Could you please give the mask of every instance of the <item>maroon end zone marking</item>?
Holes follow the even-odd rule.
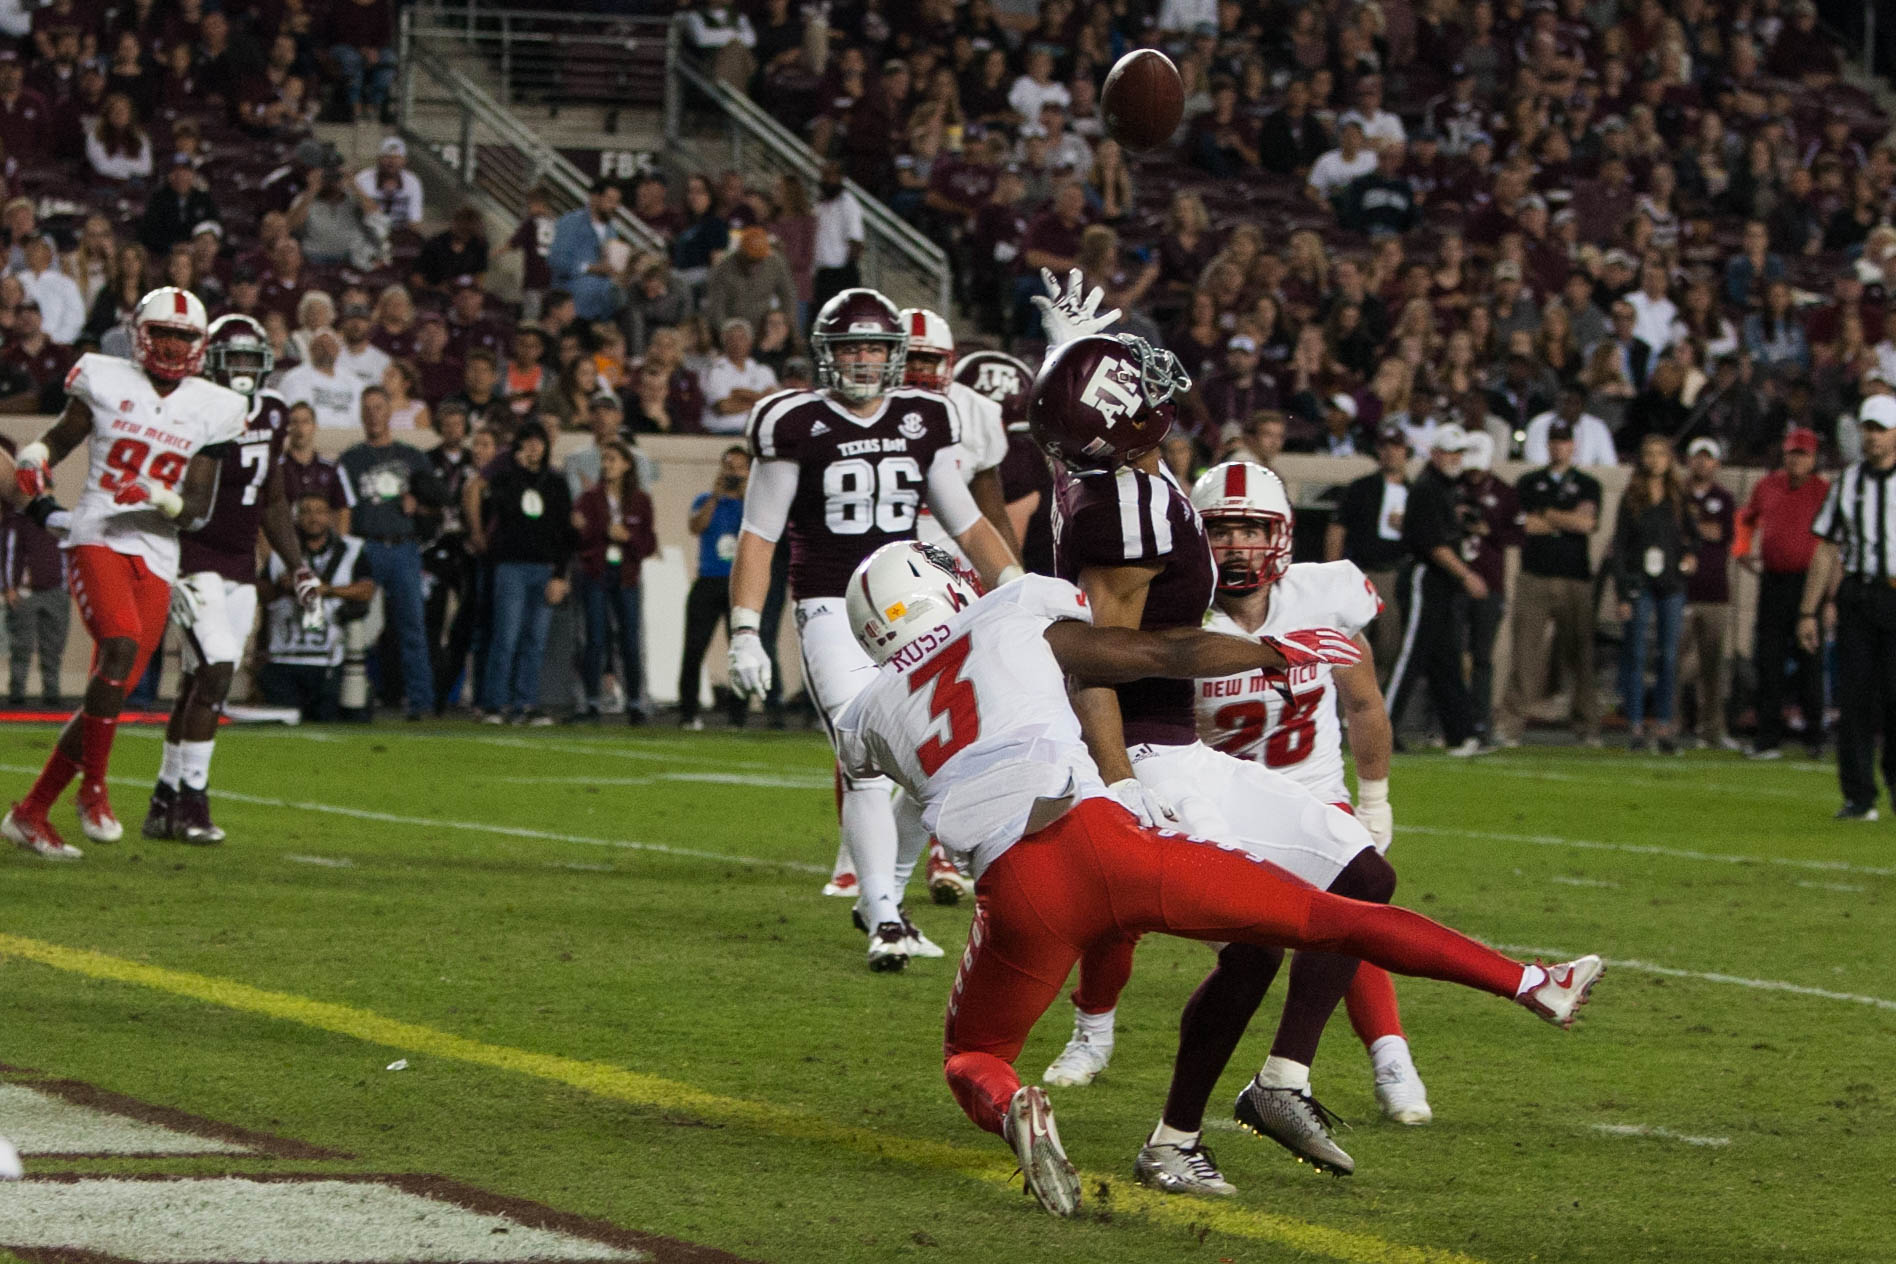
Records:
[[[169,1108],[150,1104],[79,1081],[66,1079],[44,1079],[19,1082],[24,1086],[54,1094],[78,1106],[87,1107],[204,1138],[243,1146],[270,1157],[305,1160],[353,1159],[347,1152],[318,1147],[301,1141],[250,1130]],[[48,1157],[187,1157],[162,1152],[140,1155],[115,1152],[111,1155],[53,1151]]]
[[[96,1180],[132,1182],[184,1182],[234,1179],[260,1182],[349,1184],[371,1182],[391,1186],[413,1195],[478,1213],[506,1218],[528,1228],[559,1232],[620,1251],[643,1251],[656,1264],[757,1264],[744,1257],[667,1237],[623,1229],[608,1222],[558,1210],[524,1199],[496,1194],[438,1176],[411,1174],[335,1174],[316,1172],[284,1172],[223,1176],[111,1175],[69,1173],[29,1174],[26,1182],[67,1183]],[[23,1248],[7,1246],[0,1228],[0,1249],[6,1249],[28,1264],[141,1264],[137,1260],[70,1248]],[[352,1261],[345,1264],[387,1264],[382,1261]]]

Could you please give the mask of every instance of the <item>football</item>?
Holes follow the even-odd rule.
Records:
[[[1100,107],[1106,132],[1126,150],[1138,153],[1164,145],[1176,130],[1182,118],[1184,100],[1182,81],[1174,64],[1164,53],[1154,49],[1137,49],[1122,56],[1107,75],[1100,96]]]

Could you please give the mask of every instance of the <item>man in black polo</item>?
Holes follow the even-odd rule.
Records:
[[[1414,564],[1409,611],[1402,648],[1389,682],[1391,727],[1398,727],[1416,678],[1424,677],[1451,756],[1470,757],[1486,750],[1475,733],[1472,701],[1461,671],[1465,632],[1458,614],[1459,594],[1479,602],[1488,594],[1487,584],[1460,556],[1465,527],[1459,507],[1461,466],[1468,436],[1459,424],[1450,423],[1435,431],[1428,463],[1410,486],[1401,535]]]
[[[1595,595],[1588,538],[1598,529],[1602,490],[1599,481],[1574,467],[1575,437],[1572,425],[1558,418],[1548,430],[1549,465],[1524,475],[1517,485],[1524,534],[1514,600],[1511,667],[1495,722],[1500,745],[1519,745],[1527,710],[1541,701],[1550,664],[1555,664],[1572,693],[1571,711],[1577,721],[1579,739],[1591,746],[1599,741],[1599,717],[1594,675]]]
[[[1344,559],[1354,562],[1366,575],[1383,603],[1383,610],[1365,630],[1374,653],[1380,684],[1385,687],[1399,655],[1402,629],[1398,591],[1399,570],[1408,553],[1403,543],[1403,527],[1409,492],[1407,467],[1411,452],[1405,432],[1398,426],[1386,426],[1378,435],[1376,449],[1377,470],[1346,485],[1334,520],[1327,526],[1324,545],[1326,562]]]
[[[1878,395],[1864,399],[1858,415],[1864,456],[1837,477],[1811,528],[1820,539],[1807,577],[1798,622],[1798,640],[1807,652],[1815,653],[1821,645],[1823,616],[1834,605],[1836,644],[1836,693],[1840,707],[1838,774],[1844,802],[1836,814],[1837,820],[1876,821],[1875,743],[1880,728],[1883,742],[1882,760],[1885,783],[1896,790],[1896,476],[1896,397]]]

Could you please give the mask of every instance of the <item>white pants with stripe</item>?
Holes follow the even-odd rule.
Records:
[[[255,585],[234,582],[215,572],[200,572],[179,579],[177,587],[189,590],[194,613],[188,627],[180,621],[182,665],[187,674],[204,665],[238,664],[256,624],[257,592]],[[174,611],[178,603],[178,596],[174,596]]]

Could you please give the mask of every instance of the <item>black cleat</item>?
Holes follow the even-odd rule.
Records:
[[[172,839],[176,832],[175,814],[177,797],[176,789],[164,782],[158,782],[155,787],[150,798],[147,815],[141,828],[141,834],[145,839],[160,840]]]
[[[173,816],[174,836],[178,841],[194,845],[215,845],[225,841],[226,834],[211,821],[207,791],[185,787],[178,794]]]

